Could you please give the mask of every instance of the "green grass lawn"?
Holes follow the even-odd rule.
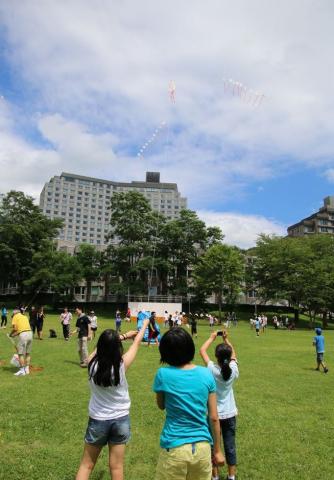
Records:
[[[240,323],[237,328],[230,328],[230,338],[236,348],[239,361],[240,377],[234,388],[239,411],[237,440],[239,480],[274,480],[311,479],[332,480],[334,476],[333,448],[334,444],[334,332],[326,332],[326,360],[330,370],[327,375],[314,371],[315,358],[311,331],[275,331],[271,328],[258,339],[246,323]],[[89,394],[87,382],[87,371],[79,368],[75,336],[67,343],[62,338],[57,315],[48,315],[45,324],[45,338],[49,328],[56,328],[59,337],[55,339],[34,340],[31,363],[44,369],[25,377],[13,377],[15,369],[8,364],[13,348],[4,334],[9,330],[0,330],[0,397],[1,405],[0,428],[0,480],[73,480],[80,460],[86,423]],[[125,478],[129,480],[153,480],[159,449],[159,436],[165,415],[157,409],[151,388],[154,376],[159,364],[159,354],[156,346],[148,349],[143,346],[127,376],[131,399],[132,440],[127,448]],[[107,451],[105,448],[91,478],[97,480],[107,480],[109,476],[107,465]],[[197,351],[210,332],[208,326],[199,326],[199,337],[196,341]],[[99,332],[114,325],[113,321],[99,317]],[[201,362],[196,353],[196,362]],[[131,329],[128,323],[124,329]]]

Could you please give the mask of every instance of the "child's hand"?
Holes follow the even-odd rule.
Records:
[[[223,339],[226,340],[228,336],[228,332],[225,330],[223,330]]]
[[[136,336],[138,333],[138,331],[129,331],[127,332],[126,333],[126,337],[128,338],[132,338],[136,337]]]
[[[222,452],[220,451],[216,451],[218,452],[214,452],[214,461],[215,465],[219,466],[223,466],[225,463],[225,458]]]

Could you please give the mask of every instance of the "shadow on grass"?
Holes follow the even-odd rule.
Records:
[[[79,363],[75,361],[71,360],[64,360],[64,363],[76,365],[78,367],[79,367]]]
[[[4,364],[1,368],[2,371],[4,372],[11,373],[15,373],[18,369],[19,368],[14,366],[8,365],[4,366]]]

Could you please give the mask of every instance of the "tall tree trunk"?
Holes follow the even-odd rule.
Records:
[[[219,317],[219,322],[221,325],[222,321],[222,295],[221,291],[218,295],[218,301]]]
[[[294,318],[296,325],[299,321],[299,309],[295,308],[294,311]]]
[[[91,298],[91,294],[92,282],[91,280],[86,280],[86,302],[89,303]]]
[[[105,273],[104,276],[103,281],[104,279],[104,302],[106,303],[108,301],[109,287],[109,281],[110,277],[109,273]]]
[[[323,329],[326,329],[328,326],[328,313],[326,309],[323,313],[322,323]]]

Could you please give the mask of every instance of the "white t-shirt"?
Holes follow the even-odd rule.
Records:
[[[89,416],[94,419],[99,420],[107,420],[120,418],[129,414],[130,407],[131,403],[128,390],[128,385],[125,374],[124,364],[122,361],[120,368],[120,382],[118,386],[102,387],[95,384],[92,377],[89,381],[91,392],[91,396],[89,404]]]
[[[61,321],[63,324],[64,325],[69,325],[72,319],[72,314],[69,312],[65,313],[62,313],[60,316]]]
[[[95,315],[91,316],[89,314],[88,318],[90,319],[91,323],[91,327],[93,328],[97,328],[97,317]]]
[[[233,388],[234,379],[238,378],[239,374],[238,366],[236,361],[232,360],[229,365],[232,371],[231,376],[226,382],[223,378],[220,367],[212,361],[209,362],[207,367],[212,373],[215,379],[216,383],[217,406],[218,414],[220,419],[225,419],[233,417],[237,415],[238,413],[234,397]]]

